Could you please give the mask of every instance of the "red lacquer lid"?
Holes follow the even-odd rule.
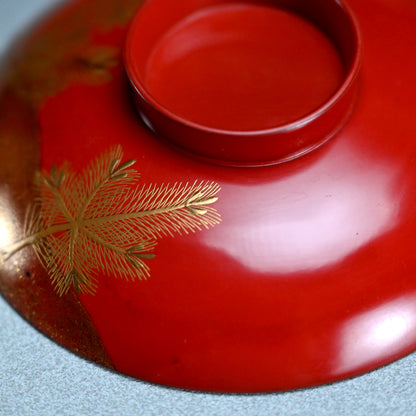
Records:
[[[13,47],[3,67],[0,94],[0,292],[21,314],[52,339],[88,359],[140,379],[181,388],[227,392],[258,392],[304,388],[348,378],[382,366],[416,349],[416,261],[414,250],[416,226],[413,160],[416,156],[414,121],[416,10],[415,1],[363,0],[270,1],[204,0],[148,0],[72,0],[49,16]]]

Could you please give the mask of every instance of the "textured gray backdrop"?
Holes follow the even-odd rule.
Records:
[[[185,416],[189,415],[254,416],[284,415],[295,416],[347,416],[360,415],[381,416],[398,415],[411,416],[416,415],[416,353],[377,371],[355,379],[323,387],[294,392],[263,395],[215,395],[186,392],[150,385],[118,375],[100,368],[73,355],[47,339],[19,317],[0,297],[0,416],[46,415],[51,416],[126,415]],[[10,41],[23,28],[58,0],[0,0],[0,54],[4,51]]]

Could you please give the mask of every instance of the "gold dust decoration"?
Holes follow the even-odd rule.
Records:
[[[79,176],[66,166],[60,169],[53,167],[50,174],[39,174],[36,185],[39,197],[33,207],[28,211],[23,239],[1,251],[1,262],[5,262],[17,252],[28,245],[33,246],[40,261],[48,272],[52,283],[59,295],[67,294],[71,286],[79,293],[95,293],[97,286],[97,272],[132,280],[149,278],[150,271],[147,261],[155,257],[153,250],[159,238],[181,234],[187,234],[212,227],[221,222],[220,214],[211,206],[216,202],[220,186],[215,183],[201,182],[138,186],[139,173],[133,167],[135,160],[122,161],[122,150],[119,146],[96,158]]]
[[[80,82],[91,85],[104,83],[111,80],[110,69],[118,64],[119,49],[105,46],[90,47],[80,50],[68,50],[64,52],[55,51],[51,48],[43,50],[43,43],[39,45],[35,44],[29,52],[27,61],[19,62],[15,67],[11,75],[11,84],[19,96],[32,105],[36,107],[47,97],[52,97],[72,83]]]
[[[19,47],[22,51],[9,70],[9,82],[15,92],[23,99],[36,108],[47,98],[53,96],[70,85],[79,82],[90,85],[104,84],[112,79],[111,68],[121,64],[121,54],[120,45],[110,45],[99,43],[94,39],[97,33],[102,34],[110,32],[114,28],[125,27],[143,0],[90,0],[81,4],[74,8],[68,8],[65,13],[53,15],[40,30],[36,30],[28,41]]]

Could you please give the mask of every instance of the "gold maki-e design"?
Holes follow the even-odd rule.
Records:
[[[90,85],[97,85],[108,82],[112,79],[111,69],[121,64],[121,45],[99,44],[94,38],[94,33],[106,34],[115,28],[125,27],[141,4],[143,0],[92,0],[81,4],[76,9],[68,8],[66,13],[55,15],[53,19],[33,33],[29,41],[19,47],[25,52],[19,55],[8,71],[10,85],[20,98],[36,108],[47,98],[53,96],[70,85],[80,82]],[[92,25],[91,16],[95,17]]]
[[[1,251],[1,260],[6,261],[17,252],[28,245],[33,246],[40,261],[48,272],[52,283],[60,296],[67,293],[72,285],[78,293],[95,293],[97,286],[97,271],[128,279],[145,279],[151,274],[146,261],[155,257],[153,251],[158,238],[169,235],[186,234],[214,226],[221,221],[220,215],[211,205],[216,202],[220,186],[215,183],[201,182],[138,186],[139,173],[133,167],[135,160],[122,161],[122,147],[117,147],[95,159],[79,176],[66,165],[61,169],[53,167],[50,174],[39,174],[36,183],[39,198],[27,214],[23,239]]]

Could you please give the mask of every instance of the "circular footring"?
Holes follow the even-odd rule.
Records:
[[[133,21],[126,44],[125,65],[135,92],[137,106],[140,114],[147,124],[162,137],[189,153],[218,164],[252,166],[283,162],[307,153],[333,136],[345,123],[353,108],[361,57],[361,41],[358,26],[349,9],[335,0],[242,2],[236,1],[183,1],[153,0],[142,7]]]

